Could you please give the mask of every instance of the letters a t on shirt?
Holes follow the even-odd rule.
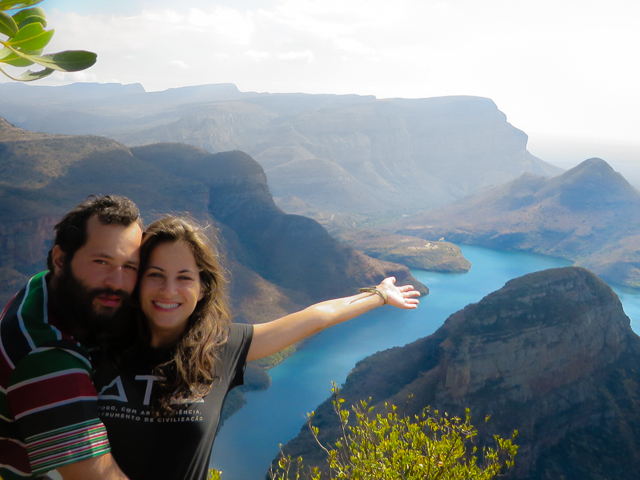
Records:
[[[222,347],[219,355],[222,368],[209,394],[202,399],[181,405],[180,410],[168,417],[155,417],[150,411],[150,400],[156,378],[151,373],[154,367],[168,359],[169,350],[149,348],[138,353],[126,363],[122,371],[114,373],[97,372],[94,380],[99,393],[98,407],[101,418],[106,427],[114,458],[125,474],[132,480],[144,480],[152,478],[156,480],[202,480],[206,478],[211,452],[218,426],[224,400],[231,389],[243,384],[244,368],[253,333],[252,325],[232,324],[228,342]]]

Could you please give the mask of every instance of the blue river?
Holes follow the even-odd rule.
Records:
[[[279,446],[297,435],[301,428],[305,428],[306,413],[311,412],[330,395],[331,381],[341,384],[358,361],[379,351],[406,344],[431,334],[440,327],[449,315],[499,289],[509,280],[531,272],[568,265],[567,261],[523,253],[495,251],[471,246],[461,246],[463,254],[473,265],[467,274],[444,274],[414,270],[413,275],[430,288],[430,294],[422,299],[418,310],[404,311],[389,307],[380,308],[358,318],[322,332],[313,338],[302,350],[269,371],[272,378],[272,386],[265,391],[247,393],[245,407],[225,422],[218,435],[213,451],[211,467],[223,471],[222,480],[263,480],[271,461],[278,455]],[[640,290],[615,288],[636,333],[640,330]]]

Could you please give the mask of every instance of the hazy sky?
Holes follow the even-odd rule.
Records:
[[[617,160],[640,161],[640,0],[282,0],[170,0],[45,0],[41,5],[48,13],[50,26],[57,29],[50,51],[81,48],[98,52],[98,63],[87,72],[53,78],[47,84],[71,83],[75,81],[140,83],[149,91],[209,83],[235,83],[241,91],[327,93],[373,95],[379,98],[397,97],[414,98],[450,95],[473,95],[491,98],[512,124],[530,135],[529,148],[538,157],[576,155],[579,161],[591,156],[619,155]]]

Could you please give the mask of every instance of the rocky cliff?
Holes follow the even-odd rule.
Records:
[[[640,339],[635,335],[616,295],[604,282],[587,270],[575,266],[530,274],[508,282],[502,289],[452,315],[436,333],[404,347],[381,352],[359,363],[349,376],[341,392],[349,404],[370,397],[379,410],[385,401],[402,406],[410,415],[428,406],[460,416],[468,406],[480,432],[480,443],[488,444],[495,433],[508,437],[514,429],[518,430],[519,452],[510,479],[634,479],[640,467],[640,412],[637,407],[640,397]],[[286,446],[285,452],[317,461],[322,456],[304,427],[299,436]],[[316,416],[326,441],[336,434],[336,424],[329,403],[318,407]],[[486,415],[492,416],[486,425],[481,424]]]
[[[443,238],[451,242],[474,244],[502,250],[523,250],[568,259],[595,272],[608,282],[640,288],[640,193],[602,159],[592,158],[558,176],[550,178],[527,174],[506,184],[479,192],[448,206],[420,215],[399,220],[389,225],[391,230],[432,240]]]
[[[107,136],[130,146],[164,142],[188,143],[213,152],[240,150],[248,153],[259,162],[268,176],[270,188],[276,197],[294,196],[325,211],[388,218],[419,211],[453,201],[484,187],[502,184],[526,172],[551,176],[561,171],[527,152],[527,136],[509,123],[491,100],[477,97],[450,97],[410,100],[348,95],[326,95],[243,93],[232,85],[208,85],[148,93],[138,86],[77,84],[63,87],[4,85],[0,87],[0,109],[10,121],[26,129],[67,134],[95,134]]]

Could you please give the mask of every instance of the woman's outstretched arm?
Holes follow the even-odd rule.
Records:
[[[291,314],[270,322],[255,325],[252,343],[248,355],[247,361],[259,359],[277,352],[297,342],[336,324],[344,322],[385,304],[385,297],[388,304],[402,309],[414,309],[418,307],[420,293],[410,285],[396,286],[394,277],[387,277],[376,288],[381,294],[370,292],[364,292],[353,296],[330,300],[313,305],[301,311]]]

